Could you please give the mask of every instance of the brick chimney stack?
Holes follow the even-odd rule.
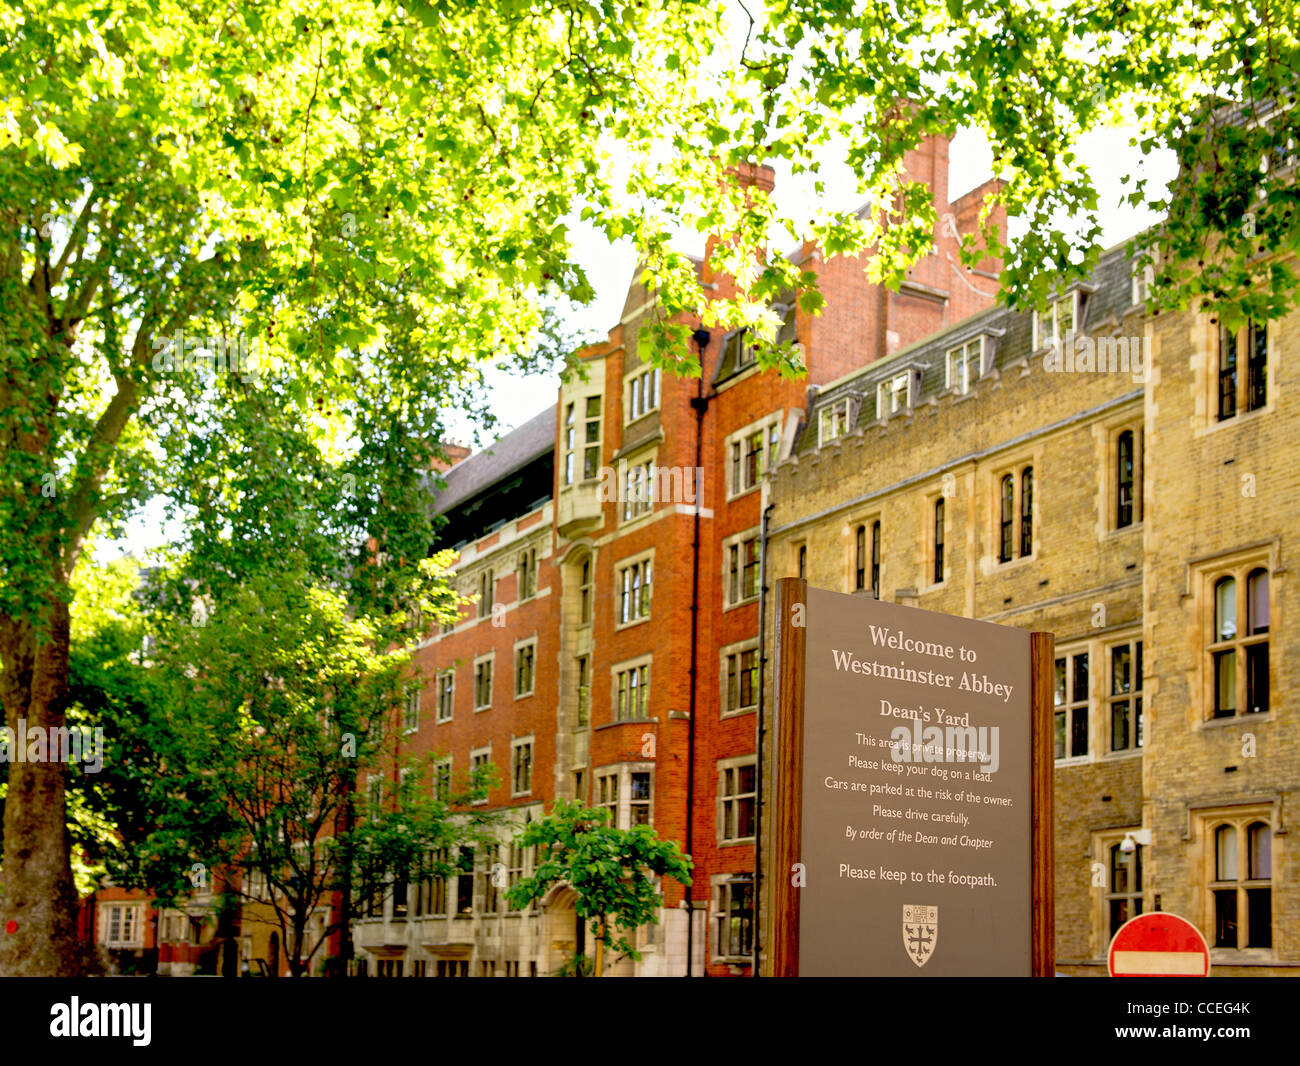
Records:
[[[443,473],[470,456],[471,452],[469,448],[454,442],[446,442],[441,445],[442,452],[446,454],[446,459],[435,458],[431,464],[431,469],[439,473]]]

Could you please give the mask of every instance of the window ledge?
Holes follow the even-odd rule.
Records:
[[[1107,752],[1103,757],[1104,760],[1111,761],[1119,761],[1141,757],[1144,753],[1144,747],[1136,747],[1136,748]]]
[[[658,717],[648,716],[646,717],[616,719],[608,723],[592,727],[593,731],[597,731],[612,728],[617,726],[628,725],[652,723],[658,723]]]
[[[994,572],[1006,572],[1031,563],[1038,561],[1036,549],[1030,555],[1017,557],[1009,560],[1004,561],[994,558],[993,569]]]
[[[720,840],[717,846],[721,848],[735,846],[753,846],[755,842],[755,837],[750,837],[733,839],[731,840]]]
[[[1143,521],[1137,521],[1127,526],[1107,529],[1102,535],[1102,541],[1120,539],[1131,534],[1143,532]]]
[[[742,489],[738,492],[730,493],[726,496],[725,502],[730,503],[745,497],[751,495],[760,490],[766,474],[760,475],[760,479],[753,485],[747,488]]]
[[[516,701],[531,698],[535,695],[535,689],[524,692],[515,694],[514,698]]]
[[[1270,401],[1262,407],[1249,411],[1242,412],[1225,419],[1219,419],[1216,413],[1209,413],[1208,418],[1208,424],[1202,429],[1202,434],[1214,433],[1230,427],[1252,421],[1258,417],[1272,413],[1275,405]]]
[[[615,622],[615,632],[633,628],[636,626],[647,623],[651,620],[651,616],[649,614],[626,622]]]
[[[1092,761],[1091,757],[1087,755],[1081,756],[1073,756],[1054,760],[1054,768],[1069,768],[1088,765]]]
[[[1243,721],[1260,722],[1267,722],[1272,720],[1270,711],[1256,713],[1241,713],[1226,717],[1204,719],[1200,724],[1201,729],[1211,729],[1239,727]]]
[[[630,528],[651,518],[656,514],[656,509],[655,504],[662,501],[654,501],[648,511],[628,518],[623,518],[620,510],[619,517],[618,528],[621,530]],[[617,507],[617,501],[614,501]]]
[[[731,603],[724,607],[724,612],[758,603],[758,595],[754,596]]]
[[[491,709],[491,704],[480,707],[474,707],[474,713],[479,713]]]
[[[757,704],[751,706],[722,711],[719,716],[724,719],[739,717],[744,715],[756,713],[757,709]]]

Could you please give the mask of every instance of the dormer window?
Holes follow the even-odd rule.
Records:
[[[741,329],[727,337],[724,343],[724,361],[730,358],[736,371],[756,363],[756,354],[753,344],[749,342],[748,330]]]
[[[1078,290],[1074,290],[1051,302],[1045,313],[1034,312],[1033,323],[1033,347],[1035,352],[1052,348],[1060,350],[1067,336],[1074,334],[1078,322],[1079,294]]]
[[[968,393],[976,380],[981,376],[984,356],[984,337],[980,336],[948,351],[946,363],[946,387],[962,394]]]
[[[819,414],[819,446],[844,436],[848,432],[849,422],[849,398],[844,398],[822,409]]]
[[[877,406],[878,416],[883,419],[912,406],[911,385],[911,373],[905,372],[878,383]]]

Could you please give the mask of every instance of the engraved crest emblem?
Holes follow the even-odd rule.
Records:
[[[902,932],[905,949],[909,958],[918,968],[923,967],[933,954],[938,937],[938,906],[903,905]]]

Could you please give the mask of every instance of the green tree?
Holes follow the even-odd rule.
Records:
[[[590,300],[593,290],[571,251],[570,231],[580,215],[611,240],[631,239],[660,305],[642,354],[675,372],[699,372],[688,334],[693,319],[756,330],[760,365],[800,374],[798,349],[774,346],[773,298],[793,290],[809,311],[821,306],[813,275],[765,249],[774,226],[815,239],[827,254],[872,249],[872,273],[893,284],[929,248],[936,221],[917,190],[897,181],[902,154],[925,133],[975,126],[991,136],[1007,211],[1027,224],[1002,277],[1009,302],[1041,303],[1050,284],[1078,277],[1096,261],[1096,190],[1076,149],[1082,132],[1125,112],[1137,116],[1140,148],[1174,147],[1186,167],[1171,191],[1135,189],[1132,195],[1167,211],[1150,244],[1160,254],[1156,301],[1208,298],[1224,315],[1274,316],[1294,298],[1295,277],[1281,257],[1297,247],[1295,193],[1284,166],[1297,132],[1295,2],[1077,0],[904,0],[884,7],[837,0],[769,0],[736,55],[723,4],[681,0],[502,0],[342,0],[326,10],[306,0],[245,0],[220,8],[188,0],[21,0],[0,9],[0,529],[22,533],[0,538],[0,699],[8,722],[58,729],[66,721],[72,580],[92,529],[110,532],[146,498],[166,494],[191,537],[225,546],[227,571],[306,542],[378,543],[383,566],[351,565],[349,595],[409,603],[431,529],[418,495],[449,409],[490,415],[478,383],[484,359],[533,351],[548,300]],[[18,926],[0,941],[0,973],[70,973],[75,957],[63,766],[27,762],[12,767],[3,821],[8,863],[0,919]],[[730,166],[779,159],[815,171],[837,137],[877,206],[866,218],[834,211],[806,226],[721,178]],[[738,279],[736,299],[714,300],[672,238],[681,230],[735,237],[718,245],[715,266]],[[323,573],[339,556],[327,551],[308,568]]]
[[[718,11],[693,3],[474,4],[345,0],[326,11],[306,0],[246,1],[220,9],[187,0],[55,0],[6,5],[0,18],[0,528],[24,531],[0,545],[0,698],[8,721],[57,728],[66,718],[71,580],[95,524],[109,530],[151,494],[171,496],[192,533],[267,555],[314,528],[356,545],[374,537],[391,565],[353,571],[399,603],[431,536],[417,497],[447,410],[490,414],[478,384],[483,360],[532,350],[544,298],[589,300],[592,290],[570,254],[568,228],[579,205],[633,230],[642,207],[619,202],[601,129],[640,153],[644,175],[661,133],[708,94],[664,65],[695,67],[720,32]],[[19,925],[0,945],[0,973],[61,974],[75,966],[63,768],[26,763],[13,768],[4,818],[9,863],[0,918]],[[317,452],[305,471],[249,442],[268,411],[305,433]],[[307,529],[286,527],[281,514],[304,516]]]
[[[183,902],[195,890],[225,885],[221,907],[254,902],[278,928],[292,975],[306,974],[330,937],[341,929],[345,908],[336,908],[330,922],[313,927],[312,916],[344,893],[353,916],[361,902],[380,899],[419,870],[426,876],[448,876],[452,868],[446,857],[460,844],[475,845],[490,831],[490,815],[457,810],[486,795],[490,771],[480,772],[447,797],[434,794],[431,758],[412,759],[401,748],[403,732],[394,716],[413,684],[408,650],[380,651],[376,628],[351,612],[341,594],[312,585],[308,574],[289,557],[283,571],[245,581],[202,609],[197,618],[183,614],[159,625],[152,653],[157,705],[147,737],[160,766],[148,792],[153,826],[126,850],[129,865],[113,869],[118,882],[152,889],[164,906]],[[359,774],[374,788],[357,795]],[[157,580],[155,591],[169,592],[176,586]]]
[[[516,839],[519,847],[539,847],[539,862],[532,876],[519,881],[507,891],[511,908],[522,908],[544,896],[555,884],[567,884],[576,893],[575,912],[579,921],[592,923],[597,943],[593,974],[601,977],[604,948],[639,961],[641,957],[628,937],[644,924],[658,922],[654,912],[663,902],[650,875],[673,877],[684,886],[690,886],[692,861],[682,854],[676,842],[661,840],[653,828],[642,824],[623,831],[609,826],[607,810],[585,808],[578,802],[557,800],[550,815],[529,823]]]
[[[871,273],[896,285],[914,260],[930,251],[939,221],[924,187],[900,180],[903,156],[927,135],[975,128],[987,135],[1000,188],[993,194],[1022,229],[1014,243],[984,228],[986,245],[1006,258],[1000,290],[1009,306],[1043,306],[1050,288],[1083,279],[1099,261],[1102,205],[1084,137],[1102,128],[1128,126],[1141,157],[1165,148],[1174,152],[1180,171],[1168,188],[1131,175],[1122,202],[1151,209],[1161,220],[1131,246],[1156,270],[1150,300],[1155,309],[1194,304],[1232,321],[1277,318],[1298,300],[1293,255],[1300,250],[1300,196],[1293,167],[1300,144],[1300,10],[1295,0],[1044,0],[902,0],[886,5],[837,0],[741,0],[748,32],[740,59],[747,91],[713,133],[727,162],[787,160],[798,173],[846,162],[873,205],[867,216],[830,212],[807,232],[828,252],[873,249]],[[774,259],[760,289],[797,283],[797,267]],[[964,234],[963,261],[971,267],[983,256],[976,233]]]

